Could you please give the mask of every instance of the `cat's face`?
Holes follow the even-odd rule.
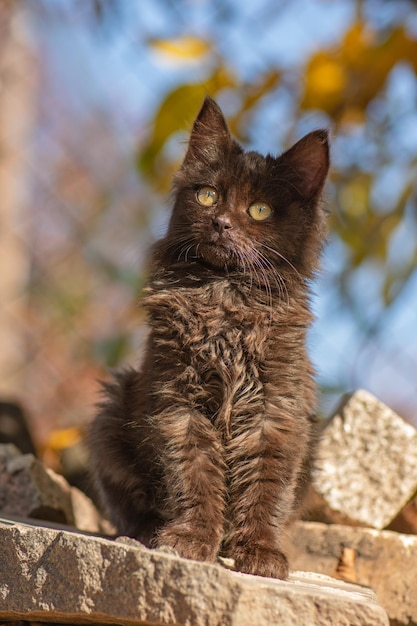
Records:
[[[199,262],[225,272],[240,271],[255,276],[283,266],[308,274],[313,270],[318,258],[323,236],[323,211],[317,206],[329,164],[327,136],[326,131],[317,131],[306,136],[291,149],[279,157],[263,156],[255,152],[246,152],[232,139],[221,111],[213,100],[206,99],[193,127],[186,157],[174,181],[175,203],[166,240],[173,261]]]

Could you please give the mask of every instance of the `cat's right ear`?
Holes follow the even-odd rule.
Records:
[[[225,152],[232,142],[232,139],[225,119],[220,108],[213,99],[208,96],[205,99],[201,109],[194,122],[189,140],[188,148],[183,164],[184,166],[197,160],[207,164],[213,163]]]

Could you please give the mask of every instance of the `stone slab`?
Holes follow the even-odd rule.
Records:
[[[375,592],[379,601],[388,613],[392,624],[396,626],[417,626],[417,536],[402,534],[390,531],[379,531],[375,529],[322,524],[314,522],[297,522],[294,526],[291,539],[290,552],[291,563],[294,567],[332,576],[335,574],[341,554],[347,547],[355,552],[354,567],[357,582],[361,585],[370,586]]]
[[[406,504],[417,492],[417,430],[365,390],[359,390],[344,399],[325,429],[319,447],[313,479],[314,491],[322,498],[333,515],[326,514],[328,519],[333,518],[336,523],[342,521],[343,517],[351,523],[382,529],[388,526]]]
[[[289,581],[279,581],[232,572],[219,565],[213,565],[191,561],[158,551],[148,550],[133,540],[114,541],[55,530],[18,524],[0,524],[0,621],[20,620],[66,624],[117,624],[127,626],[175,624],[179,626],[258,626],[276,624],[283,626],[339,626],[388,626],[387,614],[377,602],[372,591],[329,578],[306,573],[294,574]]]

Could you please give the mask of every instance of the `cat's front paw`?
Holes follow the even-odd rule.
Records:
[[[281,579],[287,579],[289,572],[289,566],[287,557],[281,552],[277,550],[254,546],[252,547],[248,546],[246,547],[237,547],[234,551],[235,568],[240,572],[257,575],[265,577],[269,577]]]
[[[161,530],[154,544],[156,548],[163,549],[169,548],[173,550],[181,557],[198,561],[215,562],[219,548],[219,543],[214,540],[210,542],[210,538],[207,533],[203,535],[199,532],[194,532],[178,527],[174,527]]]

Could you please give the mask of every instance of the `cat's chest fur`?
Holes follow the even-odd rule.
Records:
[[[268,340],[271,335],[271,310],[267,305],[256,301],[225,278],[194,287],[161,288],[149,290],[144,303],[149,312],[155,363],[158,370],[169,357],[172,367],[164,382],[164,393],[169,393],[174,378],[176,389],[180,377],[182,394],[194,406],[207,415],[225,435],[229,436],[234,420],[242,411],[248,412],[257,411],[264,401],[263,368],[268,354]]]

